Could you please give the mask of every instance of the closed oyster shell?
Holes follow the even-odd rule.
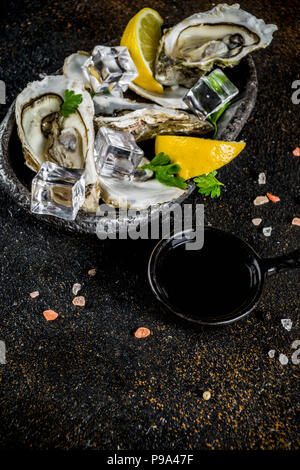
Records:
[[[239,4],[230,5],[220,4],[209,11],[192,15],[165,32],[160,41],[155,67],[155,77],[161,84],[170,86],[181,84],[190,88],[198,80],[199,76],[211,70],[216,64],[222,67],[233,66],[239,63],[241,59],[254,50],[268,46],[272,40],[273,32],[277,30],[277,26],[272,24],[267,25],[264,21],[241,9]]]
[[[213,130],[213,126],[207,121],[202,121],[194,115],[184,111],[171,109],[153,105],[154,106],[138,110],[116,117],[95,116],[94,120],[95,126],[98,130],[102,126],[106,126],[116,130],[132,133],[136,141],[146,140],[162,134],[203,134]]]

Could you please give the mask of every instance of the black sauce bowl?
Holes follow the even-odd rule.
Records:
[[[251,279],[248,292],[238,306],[228,313],[217,312],[208,316],[205,312],[205,307],[201,313],[196,314],[182,308],[178,308],[171,303],[167,295],[160,277],[161,267],[168,252],[176,248],[180,244],[191,243],[190,234],[195,230],[192,228],[172,235],[168,238],[160,240],[154,249],[150,257],[148,267],[148,278],[152,291],[157,299],[163,306],[167,310],[183,319],[203,325],[224,325],[237,321],[250,313],[256,306],[262,293],[265,277],[275,274],[288,269],[300,268],[300,250],[298,249],[288,254],[273,258],[266,259],[260,257],[248,243],[236,236],[232,234],[213,227],[204,227],[204,245],[206,239],[213,238],[216,242],[221,243],[224,249],[232,250],[232,256],[237,257],[245,263],[250,271]]]

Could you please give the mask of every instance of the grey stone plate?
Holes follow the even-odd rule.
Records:
[[[17,204],[25,210],[30,212],[30,191],[31,183],[34,173],[25,166],[21,145],[17,134],[15,118],[15,104],[13,102],[0,126],[0,183],[6,190]],[[236,139],[246,122],[255,104],[258,85],[256,71],[253,60],[250,56],[242,60],[240,64],[231,69],[226,68],[226,74],[240,90],[238,98],[226,111],[218,124],[217,139],[231,141]],[[151,217],[158,215],[163,208],[170,207],[175,203],[181,204],[195,190],[194,182],[189,182],[187,191],[180,198],[167,204],[155,206],[139,213],[135,217],[125,216],[121,213],[112,219],[109,215],[101,218],[102,222],[107,221],[106,232],[121,226],[124,228],[132,223],[136,224],[137,220],[142,224],[148,222],[148,218],[151,208]],[[67,221],[56,217],[35,215],[39,219],[63,229],[85,233],[99,233],[99,223],[100,217],[94,214],[90,214],[80,210],[75,221]],[[145,155],[153,155],[153,140],[144,144]]]

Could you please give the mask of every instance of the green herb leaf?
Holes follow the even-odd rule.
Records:
[[[209,116],[208,118],[207,116],[207,120],[213,124],[215,130],[214,135],[214,137],[217,133],[218,128],[217,127],[217,122],[218,120],[225,111],[230,105],[232,103],[228,102],[226,104],[217,111]]]
[[[77,96],[73,90],[67,90],[66,88],[65,93],[65,98],[64,102],[61,106],[61,112],[64,117],[69,117],[70,114],[75,113],[79,105],[82,101],[82,95],[77,93]]]
[[[153,166],[159,166],[169,164],[171,161],[170,157],[162,152],[160,152],[152,159],[151,164]]]
[[[181,189],[185,189],[187,188],[187,184],[185,182],[184,178],[175,175],[180,171],[180,168],[178,169],[178,165],[167,165],[169,166],[161,167],[156,171],[155,175],[157,180],[163,184],[169,186],[177,187]],[[169,168],[172,167],[174,168]]]
[[[93,98],[94,97],[96,93],[93,91],[89,91],[91,97]]]
[[[170,163],[171,161],[170,157],[162,152],[158,153],[149,164],[145,164],[140,168],[152,170],[155,174],[156,179],[161,183],[165,185],[170,186],[177,187],[181,189],[186,189],[187,185],[184,178],[175,175],[182,169],[179,165],[174,163]]]
[[[211,196],[211,198],[218,197],[220,196],[221,190],[220,186],[224,184],[219,181],[218,181],[216,177],[217,173],[216,169],[215,171],[209,173],[205,175],[197,176],[199,177],[194,178],[194,181],[199,189],[199,193],[200,193],[206,196]]]

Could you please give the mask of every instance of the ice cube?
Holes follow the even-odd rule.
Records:
[[[31,212],[37,214],[51,215],[68,220],[75,220],[77,214],[85,199],[85,179],[84,170],[80,169],[71,169],[62,167],[50,162],[44,162],[36,175],[32,180],[31,203]]]
[[[207,76],[201,77],[198,81],[188,92],[183,99],[189,108],[201,119],[207,118],[212,114],[216,112],[232,99],[233,97],[237,95],[239,91],[233,83],[228,78],[221,69],[216,69]]]
[[[129,85],[138,75],[136,67],[131,57],[127,48],[122,46],[113,47],[103,46],[95,46],[92,54],[82,66],[84,72],[91,85],[94,92],[98,93],[102,91],[108,91],[112,92],[116,86],[120,87],[123,92],[127,90]]]
[[[95,141],[95,154],[96,168],[100,176],[111,176],[128,179],[134,176],[135,171],[143,157],[143,151],[137,145],[133,136],[127,132],[117,131],[104,126],[98,131]]]

